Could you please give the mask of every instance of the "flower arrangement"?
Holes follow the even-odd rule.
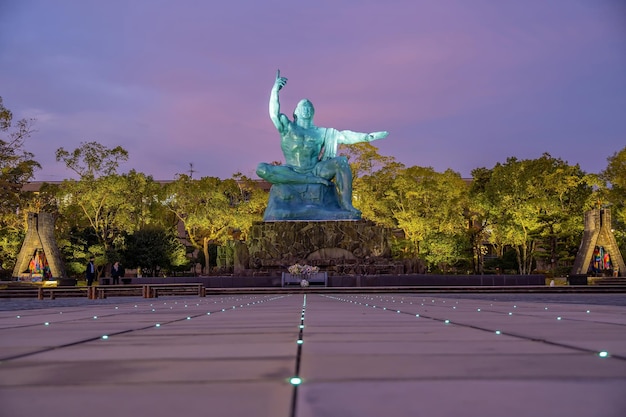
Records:
[[[292,265],[288,268],[288,272],[293,275],[306,277],[301,279],[300,284],[301,287],[309,287],[309,282],[307,278],[312,274],[319,272],[319,267],[315,266],[305,265],[301,265],[297,263]]]
[[[305,265],[301,265],[297,263],[293,265],[292,265],[288,268],[288,272],[293,275],[310,275],[310,274],[319,272],[319,267],[315,266]]]

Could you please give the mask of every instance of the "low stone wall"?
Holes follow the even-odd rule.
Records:
[[[328,276],[328,287],[377,287],[412,286],[545,286],[545,275],[443,275],[415,274],[412,275],[349,276]],[[228,276],[212,276],[210,277],[145,277],[132,279],[132,284],[177,283],[202,283],[208,288],[243,288],[266,287],[281,287],[281,277],[250,277]]]
[[[328,266],[327,262],[341,263],[349,261],[353,263],[364,264],[371,258],[377,258],[391,260],[391,249],[389,241],[391,236],[391,230],[364,220],[357,221],[316,221],[284,222],[263,222],[255,223],[252,228],[246,244],[249,256],[249,269],[263,269],[270,270],[291,265],[297,262],[313,264],[320,266]]]

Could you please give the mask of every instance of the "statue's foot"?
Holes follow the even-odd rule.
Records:
[[[351,213],[352,213],[359,217],[361,217],[362,213],[361,211],[355,208],[354,207],[351,211],[350,209]]]
[[[360,210],[356,209],[354,206],[350,205],[346,205],[343,207],[341,207],[345,210],[349,212],[356,217],[361,217],[362,214]]]

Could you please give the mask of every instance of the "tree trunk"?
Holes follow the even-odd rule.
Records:
[[[203,238],[203,251],[205,259],[205,271],[208,276],[210,271],[209,248],[209,239],[207,238]]]

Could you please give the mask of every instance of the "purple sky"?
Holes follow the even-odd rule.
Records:
[[[626,3],[622,0],[318,0],[312,1],[290,0],[0,0],[0,96],[16,118],[35,117],[37,131],[26,144],[44,168],[36,174],[37,180],[62,180],[73,175],[53,157],[56,149],[73,150],[85,141],[96,141],[110,147],[123,146],[131,156],[120,172],[135,169],[159,179],[170,179],[194,166],[195,175],[227,178],[237,171],[254,178],[257,163],[282,160],[278,134],[268,116],[268,100],[277,67],[290,81],[281,93],[282,111],[290,116],[299,99],[307,97],[316,105],[316,125],[365,132],[388,129],[390,137],[374,143],[382,155],[389,155],[408,166],[431,166],[439,172],[451,168],[467,178],[474,167],[491,167],[509,157],[535,158],[546,152],[595,173],[605,168],[606,158],[626,146]]]

